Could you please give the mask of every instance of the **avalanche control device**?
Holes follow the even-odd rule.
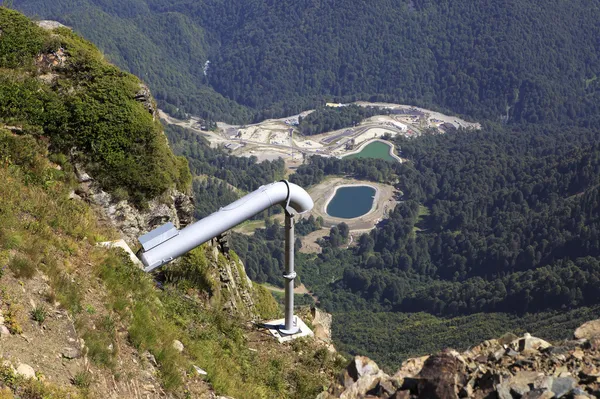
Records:
[[[283,334],[290,335],[299,332],[293,314],[294,299],[293,290],[296,274],[294,270],[294,215],[310,211],[314,204],[312,199],[306,191],[300,187],[284,180],[264,186],[210,215],[178,231],[172,223],[165,224],[138,238],[142,246],[140,258],[145,267],[144,271],[149,272],[183,255],[196,247],[270,207],[277,204],[283,205],[285,212],[285,272],[283,276],[285,280],[285,324],[278,330]]]

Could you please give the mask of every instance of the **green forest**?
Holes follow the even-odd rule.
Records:
[[[210,147],[208,140],[191,130],[174,125],[166,124],[164,129],[172,149],[175,154],[186,157],[191,171],[194,176],[193,187],[195,202],[195,218],[200,219],[214,212],[239,198],[240,194],[253,191],[266,184],[282,179],[284,175],[284,162],[281,158],[275,161],[265,161],[258,163],[256,157],[252,156],[247,158],[232,156],[223,148],[214,148]],[[270,209],[264,212],[266,216],[281,210]]]
[[[307,187],[320,182],[326,175],[344,175],[396,185],[402,200],[389,217],[370,233],[362,235],[354,248],[347,250],[339,246],[347,237],[347,225],[333,227],[328,238],[322,242],[323,252],[318,255],[298,254],[299,281],[311,288],[324,308],[334,314],[336,339],[341,349],[354,353],[367,353],[392,369],[403,357],[427,352],[444,345],[463,346],[509,331],[529,331],[556,339],[564,338],[578,322],[599,315],[600,249],[599,221],[600,155],[596,131],[590,128],[531,124],[507,127],[487,122],[481,131],[461,131],[444,135],[429,133],[414,139],[397,138],[394,143],[411,162],[399,164],[373,159],[364,160],[311,157],[289,180]],[[234,157],[211,147],[199,136],[170,127],[167,131],[175,149],[187,155],[193,171],[222,176],[206,181],[196,195],[206,195],[223,202],[213,206],[212,211],[238,197],[216,196],[225,181],[249,190],[271,180],[257,181],[242,178],[247,168],[263,168],[252,176],[268,176],[284,166]],[[283,231],[278,222],[267,219],[266,228],[257,230],[253,236],[235,234],[231,243],[245,263],[248,274],[254,281],[280,285],[283,266]],[[436,331],[435,337],[426,334],[391,340],[387,340],[389,326],[411,325],[423,319]],[[302,236],[321,227],[320,221],[309,218],[298,221],[297,231]],[[240,180],[228,180],[226,170],[238,170],[234,175]],[[562,319],[561,328],[552,328],[550,320]],[[197,146],[184,143],[178,137],[196,140]],[[197,207],[206,207],[211,201],[200,200]],[[216,192],[206,188],[213,181]],[[373,313],[373,317],[356,317],[366,313]],[[364,341],[365,330],[371,338]],[[219,163],[220,169],[209,169]]]
[[[82,0],[75,3],[69,0],[14,0],[14,6],[31,16],[57,20],[73,27],[99,46],[111,61],[135,74],[148,83],[162,108],[220,120],[244,122],[291,115],[323,104],[325,100],[343,101],[364,100],[408,103],[447,110],[477,118],[515,122],[565,122],[590,125],[598,120],[599,29],[600,7],[594,0],[536,2],[528,0],[468,3],[445,0],[378,0],[367,2],[359,0],[273,1],[145,0]]]
[[[379,227],[361,238],[358,245],[344,262],[353,262],[353,267],[339,268],[341,279],[320,295],[323,303],[338,290],[353,293],[366,300],[365,305],[379,304],[383,310],[424,311],[436,314],[466,314],[484,311],[511,311],[519,313],[546,308],[560,309],[595,303],[598,272],[596,258],[599,254],[598,223],[599,160],[596,133],[589,129],[544,128],[542,135],[538,127],[509,130],[487,125],[481,132],[461,132],[450,135],[426,135],[414,140],[398,139],[405,155],[414,162],[395,165],[400,179],[398,186],[403,191],[403,200]],[[340,254],[324,252],[320,257],[325,265],[340,261]],[[344,301],[335,299],[329,306],[344,308]],[[421,215],[420,206],[429,208],[428,216]],[[327,162],[319,159],[323,166],[323,174],[327,174]]]
[[[317,184],[326,176],[343,174],[364,179],[394,183],[401,194],[401,201],[390,215],[368,234],[363,234],[355,247],[347,250],[324,244],[322,254],[300,255],[297,264],[302,281],[319,299],[320,305],[334,314],[334,336],[340,348],[355,354],[367,353],[392,370],[405,357],[429,352],[444,346],[464,347],[509,331],[528,331],[552,339],[565,339],[579,322],[599,316],[600,248],[600,156],[597,131],[589,128],[532,124],[509,127],[488,123],[479,131],[461,131],[451,134],[427,134],[414,139],[397,138],[394,143],[411,162],[387,164],[387,169],[368,165],[386,161],[366,160],[361,164],[353,160],[313,157],[290,179],[305,185]],[[399,334],[390,339],[390,329],[403,329],[416,323],[429,326],[421,333]],[[364,174],[370,168],[378,174]],[[561,323],[553,326],[562,316]]]
[[[307,136],[319,134],[344,128],[356,126],[365,119],[375,115],[382,115],[386,114],[386,110],[378,107],[363,107],[353,104],[341,107],[320,107],[303,118],[299,117],[299,129],[302,134]]]

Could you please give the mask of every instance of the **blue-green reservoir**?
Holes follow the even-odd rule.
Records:
[[[338,188],[334,196],[328,204],[326,210],[327,214],[334,217],[350,219],[361,216],[367,213],[371,210],[376,192],[375,188],[368,186],[348,186]]]
[[[392,162],[398,162],[398,159],[392,156],[391,154],[393,150],[391,145],[387,143],[380,141],[373,141],[362,148],[360,152],[344,156],[343,158],[347,159],[360,158],[370,158],[381,159]]]

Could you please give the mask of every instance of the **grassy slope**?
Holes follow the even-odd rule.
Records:
[[[0,209],[0,262],[4,276],[0,280],[0,288],[13,277],[26,281],[42,271],[49,279],[48,308],[56,300],[75,318],[79,333],[85,338],[89,356],[95,366],[116,374],[123,373],[117,362],[126,350],[109,351],[108,346],[121,347],[116,331],[127,330],[127,343],[141,352],[148,350],[158,360],[162,387],[180,395],[194,390],[194,364],[208,371],[208,380],[217,391],[240,398],[301,397],[318,392],[331,374],[334,359],[324,350],[306,343],[296,343],[297,348],[280,347],[271,340],[265,341],[261,333],[245,327],[244,321],[221,312],[218,301],[213,308],[200,300],[207,288],[197,281],[182,281],[177,285],[168,285],[164,291],[156,290],[152,279],[134,266],[120,253],[96,247],[94,242],[114,237],[117,233],[99,224],[93,211],[82,202],[67,199],[74,180],[67,163],[61,171],[49,164],[44,155],[43,147],[31,136],[15,136],[4,130],[0,130],[0,178],[4,183],[0,188],[3,205]],[[214,267],[210,248],[199,248],[185,260],[180,269]],[[273,299],[256,289],[259,310],[273,313]],[[24,385],[13,384],[10,376],[4,376],[0,383],[19,393]],[[18,324],[30,317],[25,312],[16,312],[13,332],[19,333]],[[182,340],[186,349],[182,355],[170,346],[174,339]],[[86,310],[90,301],[101,301],[93,313]],[[302,349],[303,355],[295,355],[292,349]],[[326,370],[326,375],[319,375],[317,370]],[[251,351],[249,347],[258,348],[259,352]]]

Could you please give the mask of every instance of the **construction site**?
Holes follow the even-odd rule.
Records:
[[[364,107],[377,107],[386,110],[387,115],[377,115],[366,119],[354,126],[311,136],[303,136],[297,127],[299,118],[304,118],[314,110],[306,111],[300,114],[278,119],[271,119],[249,125],[234,125],[218,122],[216,131],[203,130],[201,120],[193,117],[186,121],[176,120],[161,112],[161,117],[169,123],[192,129],[207,138],[213,146],[222,146],[237,156],[254,156],[259,161],[283,158],[288,168],[292,170],[304,162],[307,156],[315,155],[341,157],[354,152],[366,143],[385,136],[402,135],[406,137],[417,137],[430,128],[442,133],[459,128],[470,129],[480,129],[480,124],[465,121],[460,118],[413,106],[383,103],[356,102],[356,105]],[[345,104],[327,104],[336,107],[345,106]]]

